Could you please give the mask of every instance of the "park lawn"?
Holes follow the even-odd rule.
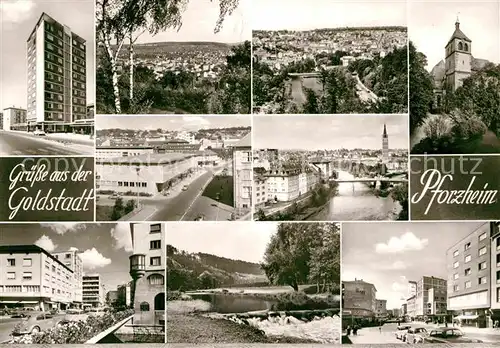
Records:
[[[216,200],[217,194],[219,194],[219,202],[220,202],[229,206],[234,206],[233,199],[233,176],[215,176],[205,189],[202,195],[211,199]]]
[[[113,211],[113,206],[110,206],[96,205],[96,221],[111,221],[111,215]]]

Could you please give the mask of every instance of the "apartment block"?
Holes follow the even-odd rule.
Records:
[[[448,249],[446,255],[447,265],[448,281],[447,304],[448,310],[453,311],[454,320],[458,320],[464,325],[480,327],[490,327],[492,323],[489,310],[491,303],[491,275],[492,271],[491,258],[491,250],[492,243],[491,236],[492,224],[488,223],[484,223],[467,236]]]
[[[31,307],[40,310],[59,309],[64,310],[73,306],[74,275],[72,269],[45,250],[35,245],[9,245],[0,247],[0,290],[0,307]]]
[[[94,117],[87,112],[86,79],[86,41],[66,26],[43,12],[27,40],[27,122],[29,130],[40,129],[50,132],[70,131],[89,134],[93,131]]]
[[[376,302],[376,316],[379,317],[385,317],[388,315],[387,306],[387,300],[379,299],[377,299]]]
[[[90,307],[95,308],[102,307],[105,303],[105,290],[101,278],[99,274],[84,274],[83,277],[82,289],[83,291],[83,307],[88,308]]]
[[[238,216],[245,215],[251,211],[252,201],[252,187],[253,183],[252,174],[252,160],[251,137],[251,133],[249,133],[233,146],[233,187],[234,207]]]
[[[490,258],[491,270],[491,282],[490,280],[491,287],[490,296],[491,294],[490,300],[491,308],[490,306],[491,318],[493,322],[500,321],[500,222],[490,222],[491,238],[491,245],[490,250],[491,254]]]
[[[23,131],[27,130],[27,110],[20,108],[10,107],[4,109],[2,119],[1,125],[1,129],[8,131],[12,131],[16,130],[19,131]]]
[[[61,252],[57,252],[51,253],[54,257],[63,263],[73,271],[73,283],[72,300],[76,308],[77,307],[81,307],[83,300],[83,263],[78,253],[78,249]]]
[[[348,313],[353,316],[357,317],[372,318],[376,316],[377,308],[376,289],[374,285],[366,282],[361,279],[356,279],[353,281],[343,281],[344,295],[342,307],[343,311]]]
[[[165,225],[161,224],[134,224],[133,222],[130,226],[133,249],[133,253],[130,257],[130,274],[133,280],[131,287],[131,302],[135,310],[134,321],[135,324],[143,324],[164,326],[165,322],[165,278],[166,256]]]
[[[424,276],[416,282],[415,307],[415,316],[440,317],[445,317],[447,314],[447,281],[438,277],[428,276]]]

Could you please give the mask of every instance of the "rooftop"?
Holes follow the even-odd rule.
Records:
[[[46,255],[54,261],[58,263],[63,267],[73,273],[73,271],[67,266],[58,259],[44,249],[36,245],[33,244],[29,245],[0,245],[0,254],[21,254],[38,253],[42,253]]]
[[[135,156],[130,156],[114,158],[104,159],[96,159],[96,163],[100,164],[115,165],[146,165],[155,165],[172,163],[181,161],[186,160],[194,156],[193,154],[175,153],[169,153],[159,154],[156,153],[152,154],[146,154]]]
[[[246,147],[251,148],[252,143],[251,138],[251,132],[250,132],[242,138],[236,143],[234,145],[235,148],[244,148]]]

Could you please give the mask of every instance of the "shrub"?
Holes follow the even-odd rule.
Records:
[[[20,336],[15,338],[9,343],[14,344],[80,344],[84,343],[93,337],[133,314],[133,309],[115,313],[107,313],[101,316],[90,316],[85,319],[87,320],[72,321],[65,325],[57,326],[36,334]]]
[[[333,296],[328,296],[327,298],[317,297],[311,297],[303,292],[290,292],[286,293],[278,294],[275,299],[278,302],[272,306],[272,310],[280,311],[289,310],[317,310],[334,308],[339,306],[338,301],[334,301]]]

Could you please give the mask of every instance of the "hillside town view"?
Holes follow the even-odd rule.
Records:
[[[412,223],[373,224],[368,232],[364,223],[343,223],[342,228],[342,317],[343,343],[365,344],[426,343],[456,344],[467,343],[474,347],[481,343],[497,343],[500,339],[500,293],[497,287],[500,277],[499,263],[500,237],[499,222],[432,222]]]
[[[29,155],[94,155],[94,134],[94,72],[93,59],[94,45],[92,20],[94,16],[93,2],[68,3],[38,2],[26,0],[17,4],[13,2],[2,4],[1,10],[2,24],[0,31],[2,42],[0,77],[0,156]],[[80,14],[78,19],[69,15],[75,11]]]
[[[250,114],[250,69],[251,65],[250,32],[245,19],[245,0],[235,2],[233,8],[225,13],[219,12],[218,3],[199,0],[193,0],[186,4],[171,2],[165,6],[153,1],[144,3],[128,0],[121,0],[113,2],[98,0],[96,17],[97,57],[97,113],[105,114]]]
[[[311,223],[305,224],[272,222],[256,224],[249,222],[232,223],[167,224],[167,343],[211,344],[220,343],[340,343],[340,225],[336,223]]]
[[[254,113],[275,114],[295,113],[304,114],[361,113],[405,113],[408,109],[407,97],[408,93],[407,36],[407,25],[377,24],[373,23],[373,18],[366,18],[366,23],[354,18],[350,21],[357,24],[340,26],[335,22],[345,22],[360,13],[354,9],[361,5],[357,2],[352,4],[321,1],[318,3],[296,3],[283,5],[288,7],[292,6],[292,11],[301,17],[300,23],[283,21],[283,27],[271,30],[263,29],[271,26],[275,28],[274,17],[272,24],[259,20],[263,28],[255,27],[252,36],[253,80],[253,99]],[[401,23],[406,17],[404,3],[385,4],[376,2],[377,11],[381,11],[380,7],[390,6],[392,11],[401,11]],[[319,12],[337,13],[327,21],[320,17],[308,14]],[[268,6],[262,1],[256,1],[263,6]],[[364,3],[360,6],[376,6]],[[301,29],[291,29],[301,25]]]
[[[498,13],[500,4],[492,2],[482,4],[471,2],[451,1],[426,4],[416,2],[410,3],[410,23],[411,27],[410,64],[412,73],[410,84],[412,91],[410,99],[411,108],[410,112],[411,152],[417,154],[483,154],[500,152],[500,117],[498,111],[500,107],[499,91],[500,87],[500,45]],[[476,24],[481,17],[481,25]],[[429,35],[433,35],[433,40],[429,40]]]
[[[55,223],[51,224],[3,224],[0,236],[0,262],[3,271],[0,277],[0,343],[17,344],[93,344],[110,342],[119,343],[163,343],[165,334],[165,255],[165,226],[161,224],[95,224]]]
[[[254,220],[311,220],[322,221],[383,220],[408,220],[408,151],[407,118],[398,115],[390,116],[366,116],[346,117],[342,115],[327,117],[310,115],[260,117],[254,119],[253,188]],[[358,146],[361,142],[365,145],[362,149]],[[278,135],[274,129],[281,129]],[[308,136],[314,133],[314,139]]]
[[[96,217],[97,221],[204,221],[251,220],[251,215],[251,120],[249,116],[144,116],[137,118],[122,116],[102,116],[97,130],[96,165],[97,204]]]

